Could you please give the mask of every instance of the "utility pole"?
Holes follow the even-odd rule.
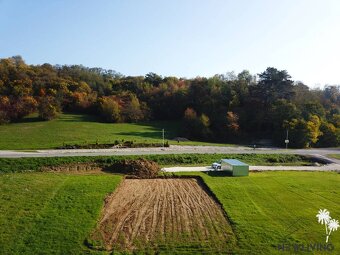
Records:
[[[163,128],[162,131],[162,135],[163,145],[163,149],[165,146],[165,132]]]
[[[289,132],[287,128],[286,137],[285,143],[286,145],[286,149],[288,149],[288,145],[289,141],[288,132]]]

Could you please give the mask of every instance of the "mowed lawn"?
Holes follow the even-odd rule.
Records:
[[[200,175],[222,204],[230,220],[237,242],[234,248],[235,254],[284,254],[276,251],[279,244],[304,244],[325,243],[324,226],[317,223],[316,214],[321,207],[329,210],[333,218],[340,219],[340,175],[336,173],[312,172],[263,172],[261,173],[251,173],[249,177],[238,177],[213,176],[202,173],[192,173],[192,175]],[[115,189],[122,177],[110,174],[91,174],[31,173],[0,174],[0,254],[84,254],[103,253],[89,249],[83,244],[87,236],[94,228],[99,217],[104,197]],[[340,230],[331,234],[330,241],[335,247],[333,254],[338,254],[340,250]],[[194,250],[190,249],[191,254],[197,254]],[[184,243],[179,249],[183,252]],[[177,252],[173,248],[170,253]],[[162,252],[167,252],[164,246]]]
[[[238,242],[238,247],[234,247],[236,254],[287,254],[296,253],[278,251],[278,244],[297,244],[312,245],[316,243],[325,244],[325,226],[318,223],[316,216],[319,209],[328,209],[332,218],[340,220],[340,174],[336,173],[316,172],[262,172],[260,173],[251,173],[249,177],[240,177],[236,178],[216,176],[210,176],[204,173],[192,173],[192,175],[200,175],[222,204],[230,219]],[[332,254],[340,254],[340,229],[332,233],[330,239],[335,248]],[[319,254],[324,252],[308,252],[307,254]],[[296,254],[305,254],[300,252]]]
[[[63,146],[63,143],[69,144],[108,143],[114,143],[115,140],[120,140],[142,142],[162,142],[162,129],[164,128],[166,132],[166,138],[171,139],[177,136],[179,122],[167,122],[133,123],[109,123],[99,122],[99,119],[89,115],[71,114],[62,114],[59,118],[49,121],[41,121],[36,117],[26,118],[21,122],[4,125],[0,125],[0,149],[14,149],[18,150],[29,149],[48,149]]]
[[[162,143],[162,129],[165,129],[165,138],[170,144],[189,145],[205,145],[230,146],[230,144],[220,144],[195,141],[181,142],[170,140],[180,135],[180,122],[176,121],[154,121],[142,123],[108,123],[100,122],[100,119],[94,116],[78,114],[61,114],[58,118],[50,121],[42,121],[38,119],[36,115],[28,117],[17,123],[12,123],[4,125],[0,125],[0,150],[24,150],[47,149],[53,149],[64,145],[64,143],[70,145],[78,144],[79,145],[101,143],[99,144],[114,143],[117,139],[120,143],[122,140],[129,141],[147,143]]]
[[[86,175],[42,173],[18,173],[16,174],[0,174],[0,254],[82,254],[90,252],[84,244],[86,238],[95,226],[103,206],[105,196],[114,190],[122,178],[121,176],[105,174],[91,175]]]

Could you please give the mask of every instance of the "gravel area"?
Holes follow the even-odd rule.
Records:
[[[320,166],[251,166],[249,167],[249,171],[339,171],[340,173],[340,166],[339,164],[331,163],[333,164],[329,164]],[[162,168],[162,171],[167,172],[196,172],[213,171],[217,171],[208,166],[202,166],[200,167],[170,167]]]

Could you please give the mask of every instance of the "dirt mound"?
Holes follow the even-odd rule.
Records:
[[[235,244],[235,238],[230,225],[226,219],[221,208],[215,201],[202,187],[197,179],[188,179],[179,178],[175,179],[151,179],[147,180],[125,179],[116,191],[106,199],[102,217],[91,237],[89,243],[92,248],[120,251],[139,251],[147,249],[158,252],[164,247],[175,249],[199,247],[213,253],[222,252],[226,253],[230,244]]]
[[[140,159],[136,160],[122,160],[115,163],[110,167],[111,170],[115,172],[119,172],[127,175],[130,177],[143,179],[144,178],[153,178],[157,177],[160,171],[160,167],[159,166],[156,162],[143,159]]]

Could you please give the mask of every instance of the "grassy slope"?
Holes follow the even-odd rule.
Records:
[[[59,118],[51,121],[39,121],[36,117],[26,118],[23,122],[4,125],[0,126],[0,149],[32,150],[33,149],[49,149],[64,145],[62,143],[72,144],[97,143],[112,143],[116,140],[127,140],[141,142],[162,142],[162,130],[164,127],[166,139],[171,139],[178,136],[179,122],[164,121],[144,123],[119,123],[115,124],[109,123],[101,123],[94,117],[86,115],[68,114],[62,114]],[[209,145],[209,143],[199,142],[182,142],[179,144],[196,145]],[[169,143],[178,144],[174,140]]]
[[[86,237],[95,225],[101,209],[103,205],[103,200],[106,195],[114,190],[122,178],[116,175],[78,175],[29,173],[31,174],[18,174],[0,175],[0,254],[43,254],[78,254],[83,254],[87,251],[83,243]]]
[[[336,173],[312,172],[263,172],[261,173],[254,173],[247,177],[234,178],[230,177],[212,176],[202,173],[192,173],[192,175],[200,175],[217,197],[230,218],[238,240],[238,246],[237,253],[244,254],[277,254],[277,246],[281,243],[296,244],[294,243],[310,244],[319,243],[324,244],[325,238],[325,228],[317,222],[316,214],[321,207],[329,210],[333,218],[340,219],[340,191],[339,187],[340,175]],[[332,233],[330,242],[335,246],[335,253],[340,253],[340,231]]]

